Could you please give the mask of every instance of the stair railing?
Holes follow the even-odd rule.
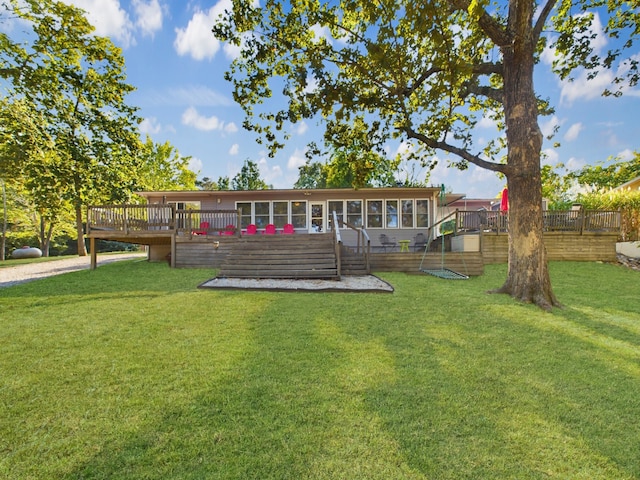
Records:
[[[343,227],[348,228],[356,233],[356,249],[355,254],[363,257],[367,274],[371,273],[370,263],[371,243],[369,235],[363,227],[357,227],[342,220],[338,220],[334,217],[334,224],[339,224]]]
[[[342,242],[338,220],[336,211],[332,211],[332,224],[334,228],[332,228],[333,239],[334,247],[336,258],[336,263],[338,280],[342,279],[341,278],[341,250]]]

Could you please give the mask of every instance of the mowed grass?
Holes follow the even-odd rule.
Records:
[[[199,284],[215,275],[212,270],[171,270],[164,264],[127,261],[0,290],[0,478],[28,479],[640,479],[640,273],[613,265],[586,263],[551,263],[554,289],[566,308],[548,313],[484,291],[500,286],[506,274],[506,266],[488,266],[484,277],[452,282],[428,276],[385,273],[378,275],[395,286],[394,294],[252,292],[196,289]]]

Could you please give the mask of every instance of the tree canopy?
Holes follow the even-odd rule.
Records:
[[[264,190],[272,188],[261,178],[259,169],[257,164],[247,158],[244,163],[239,173],[235,175],[231,181],[232,190]]]
[[[4,8],[31,27],[31,32],[25,32],[26,39],[12,39],[6,34],[0,35],[0,74],[8,81],[8,94],[5,101],[10,109],[17,105],[26,112],[11,125],[10,135],[20,143],[25,137],[30,139],[19,156],[3,157],[2,174],[24,178],[33,195],[39,211],[48,212],[52,222],[60,201],[69,201],[75,210],[79,253],[86,254],[83,232],[83,207],[91,202],[123,200],[129,198],[136,185],[137,153],[140,143],[138,136],[136,109],[127,105],[124,97],[134,89],[125,82],[124,63],[120,50],[107,38],[97,36],[81,10],[61,2],[50,0],[11,0]],[[6,136],[8,152],[14,152],[22,147]]]
[[[509,231],[509,267],[506,282],[497,290],[548,309],[558,304],[551,287],[542,235],[541,152],[543,138],[538,123],[538,116],[553,111],[546,100],[536,97],[532,74],[544,48],[552,48],[556,53],[553,69],[560,78],[569,78],[576,69],[587,69],[593,77],[606,68],[617,73],[608,93],[621,94],[625,85],[637,83],[637,61],[627,55],[637,32],[635,6],[632,2],[589,0],[500,2],[477,0],[431,0],[419,3],[395,0],[306,1],[293,3],[277,0],[267,0],[260,6],[249,0],[234,0],[232,9],[212,29],[219,39],[238,45],[241,53],[225,76],[234,84],[234,98],[246,111],[245,127],[256,132],[275,152],[287,138],[287,125],[311,117],[321,118],[330,141],[348,146],[350,140],[341,134],[359,117],[367,122],[367,139],[372,148],[383,149],[391,138],[414,143],[413,157],[422,160],[440,150],[454,154],[456,167],[465,168],[471,163],[506,176],[510,192]],[[605,34],[621,40],[600,59],[594,46],[597,39],[593,27],[601,15],[607,16]],[[493,119],[505,134],[484,144],[473,136],[473,128],[483,118]],[[284,92],[284,109],[269,101],[278,90]]]

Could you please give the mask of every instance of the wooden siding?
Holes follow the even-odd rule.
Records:
[[[603,232],[591,232],[582,234],[558,232],[549,232],[544,234],[544,241],[547,252],[547,258],[551,261],[600,261],[609,262],[616,261],[616,247],[617,233]],[[497,235],[485,234],[481,236],[481,249],[485,264],[506,263],[508,259],[508,235],[504,234]]]
[[[206,237],[201,237],[184,238],[178,237],[175,244],[176,251],[175,268],[219,268],[229,252],[231,244],[234,240],[237,241],[236,237],[227,238],[223,236],[214,237],[212,236]]]
[[[371,255],[371,268],[372,272],[381,271],[398,271],[408,273],[421,273],[420,269],[421,261],[423,269],[438,269],[442,267],[443,263],[443,258],[441,253],[428,253],[424,258],[422,263],[423,253],[413,253],[399,252],[397,253],[376,253]],[[444,256],[444,268],[450,269],[457,272],[471,276],[478,276],[484,274],[484,264],[481,252],[446,252]]]

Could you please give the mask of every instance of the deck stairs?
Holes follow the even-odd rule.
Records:
[[[350,248],[343,245],[341,249],[341,275],[351,275],[355,276],[368,274],[366,263],[362,255],[358,255]]]
[[[228,253],[218,272],[218,277],[237,278],[271,278],[294,279],[339,279],[337,264],[332,235],[328,234],[300,235],[266,235],[244,236],[229,245]]]

